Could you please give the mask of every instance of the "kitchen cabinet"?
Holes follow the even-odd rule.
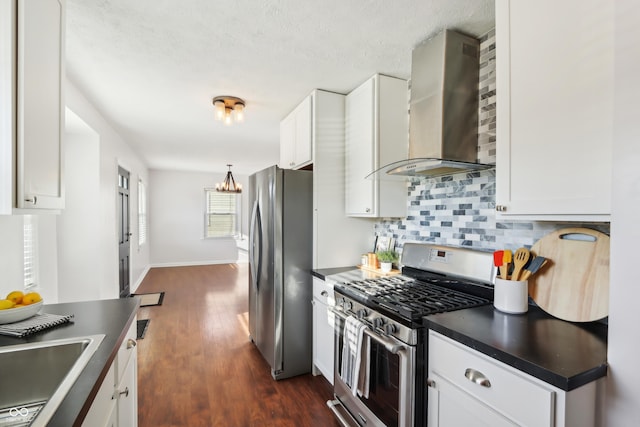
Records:
[[[312,152],[312,124],[314,120],[312,104],[313,102],[313,95],[309,95],[286,117],[280,122],[280,160],[279,167],[289,169],[299,169],[313,163]]]
[[[333,313],[329,310],[335,303],[333,289],[323,280],[313,276],[313,344],[312,348],[313,358],[313,362],[312,371],[314,375],[322,374],[333,386],[334,372],[334,334]]]
[[[117,427],[117,412],[116,401],[114,398],[114,388],[116,383],[115,364],[112,364],[88,412],[82,425],[84,427]]]
[[[497,117],[496,144],[496,209],[498,219],[609,221],[611,188],[613,120],[613,20],[614,2],[602,0],[555,2],[551,0],[528,2],[497,0],[496,5],[496,98]]]
[[[405,180],[389,179],[366,179],[367,175],[380,167],[393,162],[408,159],[408,96],[407,81],[397,78],[376,74],[347,95],[346,100],[346,214],[352,216],[376,218],[381,217],[405,217],[407,205],[407,185]]]
[[[136,339],[137,323],[135,318],[124,339],[121,344],[117,354],[88,412],[82,425],[88,427],[100,426],[117,427],[137,427],[137,358]]]
[[[601,379],[566,392],[483,354],[430,329],[428,341],[428,425],[441,427],[467,425],[504,426],[526,425],[530,427],[543,426],[594,426],[598,424],[595,412],[597,389],[603,386]]]
[[[0,29],[2,33],[0,51],[0,120],[2,124],[0,138],[0,214],[11,214],[15,209],[58,210],[64,208],[63,163],[64,102],[63,98],[65,21],[65,0],[2,0],[0,4],[2,25]]]

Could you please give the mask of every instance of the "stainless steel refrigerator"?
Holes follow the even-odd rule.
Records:
[[[310,273],[312,266],[312,199],[312,172],[284,169],[273,166],[249,176],[249,198],[251,209],[249,240],[249,328],[250,338],[270,365],[273,378],[277,380],[310,372],[312,363],[312,305],[312,278]]]

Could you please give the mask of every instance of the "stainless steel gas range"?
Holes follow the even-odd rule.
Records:
[[[332,284],[336,295],[335,315],[334,400],[327,402],[343,426],[395,426],[408,427],[426,425],[426,363],[428,352],[423,317],[431,314],[488,304],[493,300],[492,279],[495,275],[492,253],[424,244],[405,243],[402,256],[402,274],[393,276],[376,276],[356,270],[327,277],[327,282]]]

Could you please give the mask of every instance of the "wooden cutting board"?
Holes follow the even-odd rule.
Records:
[[[536,303],[549,314],[561,319],[576,322],[585,322],[597,320],[608,316],[609,300],[609,279],[610,239],[605,233],[585,228],[565,228],[546,235],[532,246],[531,251],[537,256],[543,256],[549,260],[548,264],[529,279],[529,294]]]

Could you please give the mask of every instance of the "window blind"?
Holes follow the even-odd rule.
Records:
[[[235,237],[239,234],[237,221],[240,203],[239,201],[240,193],[224,193],[215,191],[215,189],[205,189],[205,237]]]
[[[25,289],[36,286],[37,282],[37,259],[36,222],[32,215],[25,215],[23,218],[23,272],[24,280],[23,284]]]
[[[138,180],[138,246],[142,245],[146,242],[147,226],[147,215],[146,196],[146,192],[144,184],[142,180]]]

